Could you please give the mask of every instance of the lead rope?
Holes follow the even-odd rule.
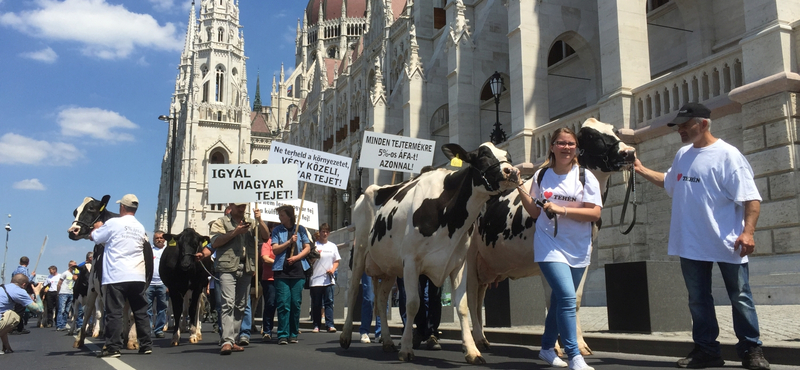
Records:
[[[548,218],[549,219],[554,220],[554,239],[557,235],[558,229],[558,218],[555,213],[551,213],[543,210]],[[543,207],[544,202],[537,198],[533,197],[526,191],[522,185],[518,185],[517,188],[530,197],[539,207]]]
[[[622,210],[619,223],[619,230],[623,235],[627,235],[631,231],[635,224],[636,218],[636,211],[637,207],[635,193],[635,175],[636,171],[631,169],[631,176],[630,176]],[[624,221],[631,193],[635,194],[631,203],[632,204],[633,216],[630,224],[626,230],[622,231]]]

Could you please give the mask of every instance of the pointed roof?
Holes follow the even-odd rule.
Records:
[[[257,133],[268,134],[272,133],[270,129],[266,119],[267,115],[259,112],[254,111],[250,113],[251,123],[251,132]]]
[[[190,12],[189,21],[187,27],[184,50],[183,51],[183,56],[188,57],[191,49],[194,42],[194,34],[193,29],[197,26],[196,17],[196,13],[195,6],[193,0]]]
[[[366,12],[367,0],[309,0],[306,10],[307,21],[309,26],[317,24],[319,18],[320,8],[322,8],[322,16],[323,20],[342,18],[342,9],[344,5],[346,14],[346,18],[362,18],[366,17]]]
[[[336,73],[341,63],[343,64],[341,60],[334,59],[328,58],[323,58],[325,67],[326,76],[327,78],[328,86],[333,86]]]
[[[257,83],[255,95],[255,98],[253,106],[253,111],[257,112],[261,112],[262,108],[262,105],[260,95],[260,70],[257,75]]]

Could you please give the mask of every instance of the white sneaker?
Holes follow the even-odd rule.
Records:
[[[366,343],[371,343],[371,341],[368,334],[361,334],[361,340],[360,338],[361,343],[368,344]]]
[[[569,369],[572,370],[594,370],[594,368],[587,365],[582,355],[578,355],[569,360]]]
[[[563,368],[568,366],[568,364],[558,357],[553,348],[549,349],[544,349],[540,350],[539,354],[539,358],[547,363],[552,366],[557,367]]]

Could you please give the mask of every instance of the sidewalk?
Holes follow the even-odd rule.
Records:
[[[608,323],[606,307],[582,307],[579,312],[585,341],[593,351],[630,353],[682,358],[692,350],[691,332],[659,332],[645,334],[612,333],[608,331]],[[765,305],[757,307],[765,356],[770,363],[800,366],[800,305]],[[520,326],[508,328],[485,328],[486,336],[490,343],[500,343],[533,346],[539,346],[544,326]],[[726,360],[739,362],[734,346],[737,342],[732,325],[732,315],[730,306],[717,306],[717,315],[720,326],[719,340],[722,345],[723,356]],[[454,323],[444,323],[439,327],[443,338],[457,340],[462,339],[457,317]],[[401,335],[402,325],[395,308],[389,324],[393,335]],[[310,327],[310,323],[301,319],[301,327]]]

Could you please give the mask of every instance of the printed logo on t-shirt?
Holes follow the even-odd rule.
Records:
[[[547,199],[548,199],[554,194],[550,191],[545,191],[543,194],[543,196]]]
[[[691,182],[694,183],[700,183],[700,179],[699,177],[683,176],[684,175],[679,173],[677,176],[677,181]]]
[[[551,191],[545,191],[544,190],[543,195],[546,199],[560,200],[570,202],[576,202],[578,198],[571,196],[566,196],[555,194]]]

